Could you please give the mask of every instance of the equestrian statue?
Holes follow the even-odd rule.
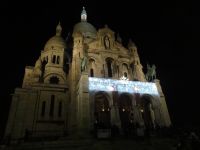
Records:
[[[156,79],[156,66],[153,64],[151,68],[149,64],[147,64],[147,72],[145,76],[147,81],[154,81],[152,80]]]

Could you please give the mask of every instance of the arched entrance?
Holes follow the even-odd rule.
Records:
[[[131,115],[132,105],[132,101],[130,95],[126,93],[122,94],[119,97],[119,113],[121,122],[121,126],[125,133],[128,132],[132,122],[131,117],[132,119]]]
[[[97,128],[104,129],[110,128],[111,122],[110,110],[108,96],[106,93],[102,92],[99,92],[95,94],[95,102],[94,100],[95,108],[94,110],[95,124],[99,127]]]
[[[141,111],[142,115],[145,125],[146,128],[148,129],[152,129],[154,128],[154,124],[155,118],[154,112],[152,108],[152,98],[153,100],[152,96],[148,95],[143,95],[141,98]]]

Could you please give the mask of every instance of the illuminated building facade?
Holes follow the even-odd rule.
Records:
[[[11,137],[11,139],[18,139],[27,136],[31,137],[52,136],[65,136],[66,134],[81,133],[87,134],[94,129],[94,125],[98,128],[110,129],[114,124],[121,130],[125,129],[131,124],[137,124],[146,128],[155,128],[156,126],[165,127],[169,127],[171,124],[165,98],[158,79],[155,79],[150,82],[146,80],[137,50],[136,45],[130,40],[128,46],[124,48],[120,36],[115,37],[115,33],[107,26],[98,30],[87,21],[87,14],[84,7],[81,14],[81,21],[74,26],[72,37],[73,41],[72,54],[68,54],[68,42],[61,37],[62,28],[59,22],[56,28],[56,35],[49,39],[45,45],[34,67],[26,65],[22,88],[16,88],[12,98],[12,102],[5,134],[6,137]]]

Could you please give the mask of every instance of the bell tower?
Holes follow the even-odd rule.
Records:
[[[60,22],[59,23],[56,28],[56,32],[55,36],[54,36],[48,40],[45,46],[43,51],[41,53],[42,63],[43,65],[42,76],[43,74],[42,79],[41,81],[45,83],[49,83],[59,82],[62,84],[66,84],[66,74],[64,71],[64,64],[66,57],[65,59],[65,54],[66,44],[62,37],[61,38],[62,28]]]
[[[65,52],[66,46],[65,40],[61,37],[62,29],[60,22],[56,28],[56,32],[54,36],[49,39],[46,43],[39,57],[34,66],[26,66],[25,71],[22,88],[16,88],[12,96],[12,107],[10,110],[9,118],[7,123],[7,127],[5,133],[5,137],[9,137],[14,140],[15,139],[26,137],[28,137],[62,136],[67,132],[68,128],[68,112],[69,94],[67,78],[67,74],[64,69],[66,64],[64,63],[66,58]]]
[[[89,86],[88,79],[89,81],[88,74],[88,47],[86,42],[84,38],[84,35],[79,32],[74,32],[73,35],[73,44],[74,42],[72,55],[71,74],[71,80],[70,78],[71,85],[71,112],[73,112],[73,115],[71,115],[70,123],[71,121],[72,132],[79,133],[77,134],[81,134],[84,132],[88,132],[90,128],[90,124],[89,117],[90,119],[89,106],[89,93],[88,84]],[[81,15],[81,21],[85,21],[87,20],[87,16],[84,6]]]
[[[145,81],[145,76],[142,70],[143,66],[141,65],[139,56],[137,50],[137,46],[136,48],[135,42],[134,44],[130,38],[128,45],[128,49],[130,50],[130,54],[132,55],[132,60],[131,67],[133,76],[133,80]]]

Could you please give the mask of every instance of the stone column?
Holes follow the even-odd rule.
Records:
[[[111,125],[116,125],[120,128],[121,127],[121,123],[119,115],[119,111],[118,106],[114,105],[116,106],[112,105],[114,106],[111,106]]]
[[[143,120],[141,112],[138,106],[134,106],[133,111],[134,109],[134,121],[135,123],[144,124],[144,120]]]
[[[78,134],[83,136],[88,134],[89,132],[91,123],[90,122],[90,110],[89,95],[89,91],[88,86],[89,88],[88,77],[88,73],[84,72],[81,75],[81,76],[80,80],[78,84],[79,84],[79,92],[78,113],[77,119],[78,129]]]
[[[121,122],[119,114],[119,110],[117,101],[118,99],[118,92],[114,91],[112,93],[112,98],[111,113],[111,125],[117,125],[120,129],[121,127]]]

